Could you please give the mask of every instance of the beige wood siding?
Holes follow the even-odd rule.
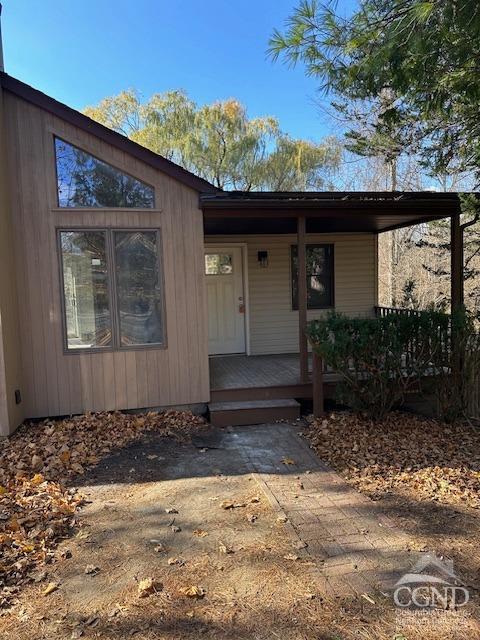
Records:
[[[22,422],[24,415],[22,405],[15,402],[15,391],[22,388],[22,382],[18,309],[18,303],[15,274],[14,235],[12,222],[7,160],[6,129],[4,115],[4,94],[0,86],[0,260],[1,264],[0,269],[0,437],[7,436]]]
[[[9,157],[19,303],[23,384],[22,391],[24,412],[27,417],[49,416],[82,412],[88,410],[125,409],[186,404],[209,401],[206,322],[203,270],[203,227],[197,192],[79,129],[5,91]],[[167,347],[98,353],[64,354],[63,347],[60,280],[56,241],[56,228],[98,227],[157,228],[161,230],[164,268]],[[155,187],[156,210],[59,210],[56,204],[56,186],[53,138],[55,134]]]
[[[247,244],[248,260],[248,294],[249,304],[250,354],[264,354],[298,352],[298,312],[291,309],[290,246],[296,243],[296,235],[248,236],[236,236],[206,237],[205,245],[224,244],[239,242]],[[308,234],[307,243],[334,243],[335,309],[346,314],[366,316],[372,315],[377,296],[376,269],[377,235],[360,233],[356,234]],[[260,267],[257,260],[257,251],[268,250],[268,268]],[[324,311],[312,310],[308,312],[308,319],[319,317]]]

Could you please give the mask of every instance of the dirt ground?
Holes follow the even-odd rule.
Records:
[[[314,563],[296,547],[286,525],[268,501],[245,461],[223,448],[222,430],[211,430],[183,444],[153,433],[102,460],[97,467],[83,475],[77,486],[88,501],[79,514],[80,523],[73,536],[62,541],[38,582],[24,587],[13,606],[0,615],[1,640],[65,640],[73,638],[160,640],[206,639],[237,640],[354,640],[480,639],[478,628],[471,619],[455,621],[454,615],[427,631],[414,621],[407,632],[398,621],[390,597],[381,593],[338,598],[327,596],[318,586]],[[287,467],[294,485],[300,482],[295,470]],[[139,597],[140,587],[146,586],[148,597]],[[52,584],[52,592],[44,596],[48,584]],[[475,602],[470,612],[475,616],[478,610]]]
[[[278,626],[284,637],[295,638],[314,623],[316,607],[322,608],[322,598],[316,598],[315,581],[309,578],[310,565],[284,558],[293,553],[292,544],[251,474],[244,473],[240,462],[225,459],[222,450],[196,445],[179,445],[163,438],[153,437],[132,446],[105,461],[83,480],[81,490],[89,502],[81,514],[82,525],[76,536],[59,545],[56,563],[48,570],[47,580],[26,590],[17,606],[2,618],[3,639],[92,637],[103,638],[197,638],[201,634],[208,638],[233,638],[274,637],[270,628]],[[146,598],[138,598],[139,581],[149,577],[159,581],[158,592]],[[293,603],[301,603],[309,618],[292,617]],[[192,586],[199,587],[204,597],[187,597],[181,590]],[[58,590],[47,596],[42,595],[48,582],[59,584]],[[224,501],[246,506],[222,507]]]

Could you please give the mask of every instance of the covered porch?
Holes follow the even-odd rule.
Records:
[[[381,232],[451,217],[451,284],[452,308],[458,308],[463,302],[463,272],[462,227],[460,223],[460,200],[456,193],[368,193],[364,192],[300,193],[229,193],[202,195],[201,201],[204,217],[205,245],[221,246],[235,241],[244,242],[247,254],[242,264],[245,283],[238,308],[245,316],[245,343],[232,353],[209,356],[211,402],[257,402],[261,400],[314,398],[314,412],[322,413],[324,398],[334,394],[336,374],[323,371],[323,365],[309,352],[305,330],[312,313],[307,282],[311,275],[308,269],[308,247],[326,238],[335,251],[335,275],[332,279],[332,302],[316,313],[321,314],[328,309],[336,309],[354,315],[374,315],[378,306],[378,294],[370,292],[362,305],[358,301],[364,295],[356,285],[357,272],[365,272],[363,265],[357,264],[354,243],[342,243],[345,237],[364,243],[375,242]],[[259,251],[273,237],[277,239],[285,238],[285,246],[295,246],[296,271],[293,275],[293,262],[282,271],[282,278],[292,278],[290,289],[296,288],[296,306],[285,312],[272,304],[270,319],[273,326],[280,315],[282,326],[288,325],[288,332],[283,335],[287,353],[282,353],[282,335],[278,337],[271,353],[268,332],[268,305],[271,295],[268,287],[264,287],[261,298],[250,312],[249,300],[256,292],[258,277],[253,278],[252,273],[263,260],[269,261],[269,250]],[[261,304],[265,327],[255,343],[256,351],[249,348],[252,341],[252,317]],[[376,293],[378,274],[376,266],[364,276]],[[291,344],[293,318],[295,322],[295,345]],[[348,298],[356,299],[356,307],[347,304]]]
[[[212,391],[232,389],[245,389],[296,385],[300,384],[300,370],[298,354],[287,354],[257,355],[256,356],[238,355],[210,356],[210,386]]]
[[[210,368],[210,386],[212,399],[221,399],[235,397],[239,399],[243,397],[252,397],[252,393],[258,398],[278,398],[285,394],[290,397],[311,397],[311,374],[306,381],[302,381],[300,375],[299,354],[288,354],[254,355],[235,355],[211,356],[209,360]],[[311,354],[309,358],[311,364]]]

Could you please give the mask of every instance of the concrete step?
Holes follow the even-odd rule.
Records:
[[[235,401],[229,402],[215,402],[209,404],[210,422],[216,426],[235,426],[273,422],[279,420],[294,420],[300,417],[300,405],[295,399],[274,399],[270,400]]]

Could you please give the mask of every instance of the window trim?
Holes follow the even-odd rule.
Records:
[[[142,178],[136,176],[129,172],[106,160],[99,158],[96,154],[91,152],[84,148],[83,144],[79,144],[71,142],[53,132],[52,134],[54,167],[55,171],[55,191],[56,195],[55,200],[56,208],[62,211],[80,211],[91,210],[95,211],[112,210],[116,212],[121,211],[150,212],[154,212],[157,208],[156,190],[154,186]],[[56,147],[56,139],[72,147],[76,148],[90,156],[96,160],[110,166],[117,171],[133,179],[142,183],[153,190],[153,203],[152,207],[145,208],[133,207],[115,207],[111,206],[93,207],[92,206],[62,207],[60,203],[59,190],[59,180]]]
[[[164,260],[162,230],[158,227],[92,226],[78,226],[70,227],[63,225],[55,228],[60,280],[60,297],[62,321],[62,331],[63,355],[87,354],[126,351],[139,351],[153,349],[159,349],[163,350],[168,348],[165,288]],[[110,305],[111,328],[112,336],[111,344],[103,347],[81,347],[74,349],[68,348],[68,335],[66,321],[65,288],[61,236],[62,232],[78,232],[83,233],[90,231],[105,231],[105,240],[107,268],[107,288]],[[131,345],[122,345],[120,339],[120,326],[116,287],[115,250],[113,239],[115,231],[122,232],[155,232],[157,239],[157,262],[159,277],[159,288],[161,299],[161,315],[163,331],[163,342],[158,343]]]
[[[307,311],[325,310],[334,309],[335,307],[335,246],[333,242],[306,242],[306,250],[310,247],[321,247],[330,248],[331,252],[331,266],[330,275],[331,297],[331,304],[327,305],[310,307],[307,299]],[[295,242],[290,245],[290,295],[291,311],[298,312],[298,299],[297,304],[295,307],[294,300],[293,277],[293,248],[297,246],[297,259],[298,257],[298,246]],[[307,279],[308,277],[308,271],[307,273]]]

